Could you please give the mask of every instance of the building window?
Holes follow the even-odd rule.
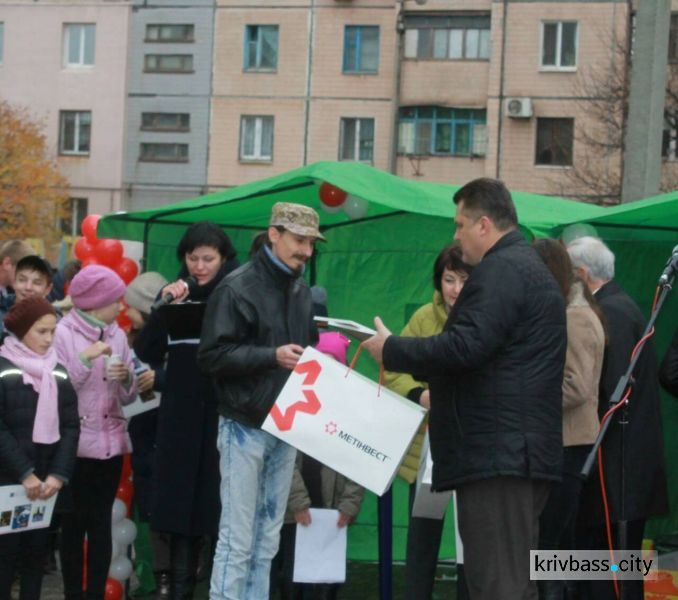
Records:
[[[4,23],[0,21],[0,65],[3,64],[4,52]]]
[[[379,26],[345,26],[343,68],[343,73],[358,73],[377,74],[379,65]]]
[[[141,143],[139,160],[143,162],[188,162],[188,144],[178,143]]]
[[[193,73],[193,55],[187,54],[146,54],[144,62],[144,68],[145,72],[154,73]]]
[[[59,153],[63,155],[89,155],[90,151],[91,125],[91,111],[60,111]]]
[[[94,24],[64,24],[63,61],[64,67],[84,67],[94,65],[95,55],[95,34],[96,30]]]
[[[490,60],[490,15],[474,16],[426,16],[414,15],[405,17],[405,58],[448,60]]]
[[[671,110],[665,110],[664,119],[664,124],[662,140],[662,156],[664,159],[673,161],[678,159],[678,113]]]
[[[537,118],[537,132],[535,164],[549,166],[571,166],[573,161],[574,118]]]
[[[244,68],[247,71],[273,71],[277,69],[278,47],[278,25],[247,25],[245,29]]]
[[[190,131],[190,114],[186,113],[143,112],[141,122],[141,130],[154,131],[183,132]]]
[[[273,134],[274,118],[271,116],[241,116],[240,144],[240,160],[263,160],[268,161],[272,160],[273,148]]]
[[[541,68],[550,69],[572,70],[576,68],[577,56],[577,47],[578,27],[577,22],[568,22],[561,21],[557,22],[542,22],[541,48]]]
[[[670,32],[669,39],[668,58],[669,62],[674,63],[678,62],[678,13],[672,13],[670,20]]]
[[[485,154],[485,139],[486,109],[462,109],[442,107],[409,107],[400,109],[398,152],[402,154],[430,155],[481,156]]]
[[[145,41],[156,43],[187,43],[194,42],[194,24],[147,24]]]
[[[87,215],[88,211],[88,198],[69,198],[66,205],[67,216],[59,219],[58,228],[63,235],[77,237],[80,233],[82,222]]]
[[[347,160],[373,162],[374,133],[374,119],[370,118],[341,118],[340,127],[340,137],[339,160]]]

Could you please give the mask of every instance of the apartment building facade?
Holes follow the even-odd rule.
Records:
[[[14,0],[0,3],[0,98],[13,104],[27,108],[33,117],[43,122],[49,153],[57,158],[59,169],[69,180],[73,219],[63,225],[66,234],[75,232],[81,219],[89,212],[103,213],[121,210],[123,206],[122,190],[125,117],[127,56],[130,7],[126,1],[72,0],[68,2]]]
[[[199,195],[205,191],[209,137],[210,101],[212,72],[214,0],[153,0],[133,0],[128,67],[128,87],[124,185],[127,210],[137,210],[162,205]]]

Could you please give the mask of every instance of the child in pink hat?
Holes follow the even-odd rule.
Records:
[[[117,326],[116,319],[122,308],[121,301],[126,289],[124,282],[112,269],[98,265],[84,267],[73,279],[69,291],[74,307],[57,325],[54,344],[60,362],[66,367],[77,394],[81,428],[75,469],[71,485],[75,511],[63,517],[62,526],[62,569],[65,597],[81,597],[83,586],[83,541],[86,534],[88,542],[86,598],[103,598],[111,556],[111,512],[122,470],[122,455],[132,451],[122,406],[136,399],[137,389],[132,360],[125,333]]]

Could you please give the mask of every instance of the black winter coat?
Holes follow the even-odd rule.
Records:
[[[201,369],[213,378],[219,400],[219,414],[250,427],[260,427],[291,372],[278,366],[276,360],[276,347],[292,343],[305,347],[317,343],[317,330],[313,321],[313,310],[310,290],[303,279],[285,273],[270,260],[264,247],[252,260],[223,280],[209,300],[204,320],[198,356]]]
[[[670,346],[661,364],[659,374],[660,382],[666,391],[678,398],[678,328],[675,333]]]
[[[388,337],[384,349],[384,365],[387,370],[413,373],[417,379],[427,378],[430,382],[431,402],[429,429],[433,462],[433,489],[448,490],[469,482],[500,476],[515,476],[539,480],[560,480],[562,468],[562,385],[566,348],[566,312],[564,299],[555,281],[543,262],[518,232],[511,232],[500,239],[473,270],[454,306],[442,333],[428,338]]]
[[[199,370],[196,360],[197,346],[194,341],[169,344],[165,310],[151,312],[148,323],[139,333],[134,345],[135,352],[141,360],[152,365],[162,363],[166,356],[165,387],[158,410],[155,454],[151,478],[150,522],[152,530],[187,535],[213,535],[217,533],[221,507],[219,492],[219,459],[216,443],[218,427],[217,400],[210,381]],[[193,290],[187,300],[206,301],[221,279],[239,264],[233,259],[224,264],[218,275],[210,282]]]
[[[625,520],[636,520],[668,513],[668,503],[660,399],[657,375],[657,360],[653,344],[649,341],[638,360],[634,373],[635,382],[630,400],[626,430],[623,467],[620,461],[621,449],[620,413],[613,417],[603,445],[603,460],[607,494],[613,522],[623,519],[620,511],[621,489],[621,469],[623,468],[625,483]],[[598,290],[595,296],[607,320],[609,340],[605,353],[600,383],[599,404],[599,416],[602,417],[609,407],[609,401],[621,376],[626,372],[633,349],[644,331],[646,322],[638,306],[615,281],[611,281]],[[604,516],[597,465],[582,492],[580,511],[582,522],[592,525],[604,524]]]
[[[32,437],[38,399],[38,394],[31,385],[24,384],[22,375],[17,372],[18,367],[4,357],[0,357],[0,485],[20,484],[23,478],[32,472],[43,481],[48,475],[53,475],[67,482],[72,477],[77,451],[80,429],[77,396],[63,366],[58,365],[55,369],[58,392],[58,406],[60,439],[52,444],[41,444],[33,442]],[[58,507],[63,505],[64,492],[59,492]]]

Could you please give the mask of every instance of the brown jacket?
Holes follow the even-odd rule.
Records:
[[[563,440],[564,446],[591,444],[595,441],[599,428],[598,405],[599,382],[602,368],[605,345],[605,336],[603,327],[598,317],[588,304],[583,295],[582,282],[576,282],[571,288],[567,310],[567,332],[568,340],[563,385]]]
[[[364,493],[364,488],[324,465],[321,468],[321,492],[323,503],[323,508],[333,508],[348,516],[356,517],[359,513]],[[285,517],[285,523],[295,523],[294,513],[310,507],[311,503],[308,492],[301,475],[301,468],[304,455],[298,451]]]

